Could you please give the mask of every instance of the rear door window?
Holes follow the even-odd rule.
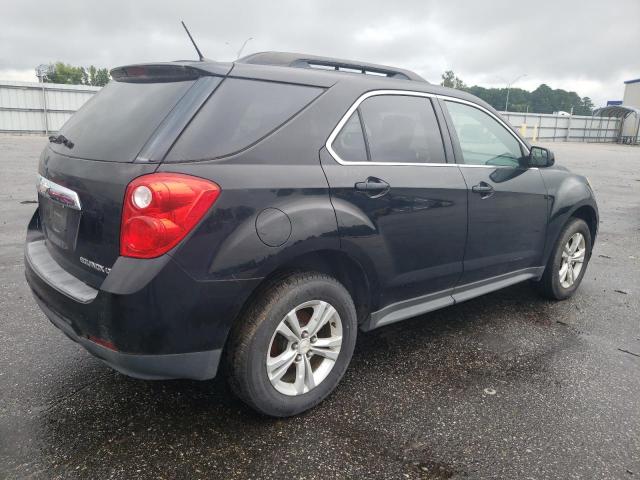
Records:
[[[220,86],[193,119],[167,156],[164,161],[177,161],[211,159],[226,156],[242,150],[254,144],[275,130],[301,110],[322,93],[323,89],[314,87],[245,79],[227,78]]]
[[[381,95],[371,97],[363,101],[359,107],[362,118],[369,147],[370,158],[372,162],[413,163],[446,163],[443,142],[435,112],[430,99],[416,96],[392,95]]]

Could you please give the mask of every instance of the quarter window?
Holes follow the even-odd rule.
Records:
[[[332,145],[334,150],[342,160],[353,162],[368,161],[364,137],[361,125],[358,110],[351,115],[351,116],[335,139]]]
[[[226,78],[192,120],[169,153],[165,161],[169,162],[176,161],[210,159],[231,155],[254,144],[281,126],[321,94],[323,90],[319,88],[273,82],[233,78]]]
[[[505,166],[520,167],[523,156],[520,144],[510,132],[492,117],[477,108],[456,102],[446,101],[447,108],[451,117],[459,142],[465,164]]]

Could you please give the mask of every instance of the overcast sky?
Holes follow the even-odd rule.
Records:
[[[302,0],[210,1],[58,0],[54,2],[15,0],[3,2],[0,20],[0,79],[35,81],[34,65],[58,61],[79,65],[114,66],[130,63],[194,58],[194,52],[179,23],[184,18],[205,55],[211,59],[232,60],[245,39],[252,37],[243,54],[267,50],[293,51],[390,64],[415,70],[431,82],[439,82],[443,70],[451,69],[469,85],[502,86],[519,76],[527,74],[514,85],[531,90],[543,82],[552,87],[577,91],[580,96],[590,96],[598,106],[608,99],[622,99],[624,80],[640,77],[640,0],[522,1],[461,0],[367,1]]]

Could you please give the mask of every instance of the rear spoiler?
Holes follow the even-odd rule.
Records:
[[[180,81],[194,80],[203,76],[226,76],[232,68],[232,63],[212,62],[169,62],[165,63],[141,64],[124,66],[113,68],[110,72],[112,79],[119,82],[140,83],[175,82]]]

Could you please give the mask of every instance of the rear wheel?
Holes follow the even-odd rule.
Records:
[[[315,273],[295,273],[279,281],[266,289],[246,311],[232,334],[227,354],[230,385],[239,397],[255,410],[268,415],[280,417],[294,415],[315,406],[333,391],[347,368],[355,346],[357,323],[355,308],[348,292],[338,281],[326,275]]]
[[[587,224],[582,219],[572,218],[564,228],[559,237],[554,250],[551,254],[543,276],[539,283],[541,293],[548,298],[559,300],[568,298],[574,294],[583,279],[589,259],[591,255],[592,243],[590,231]]]

